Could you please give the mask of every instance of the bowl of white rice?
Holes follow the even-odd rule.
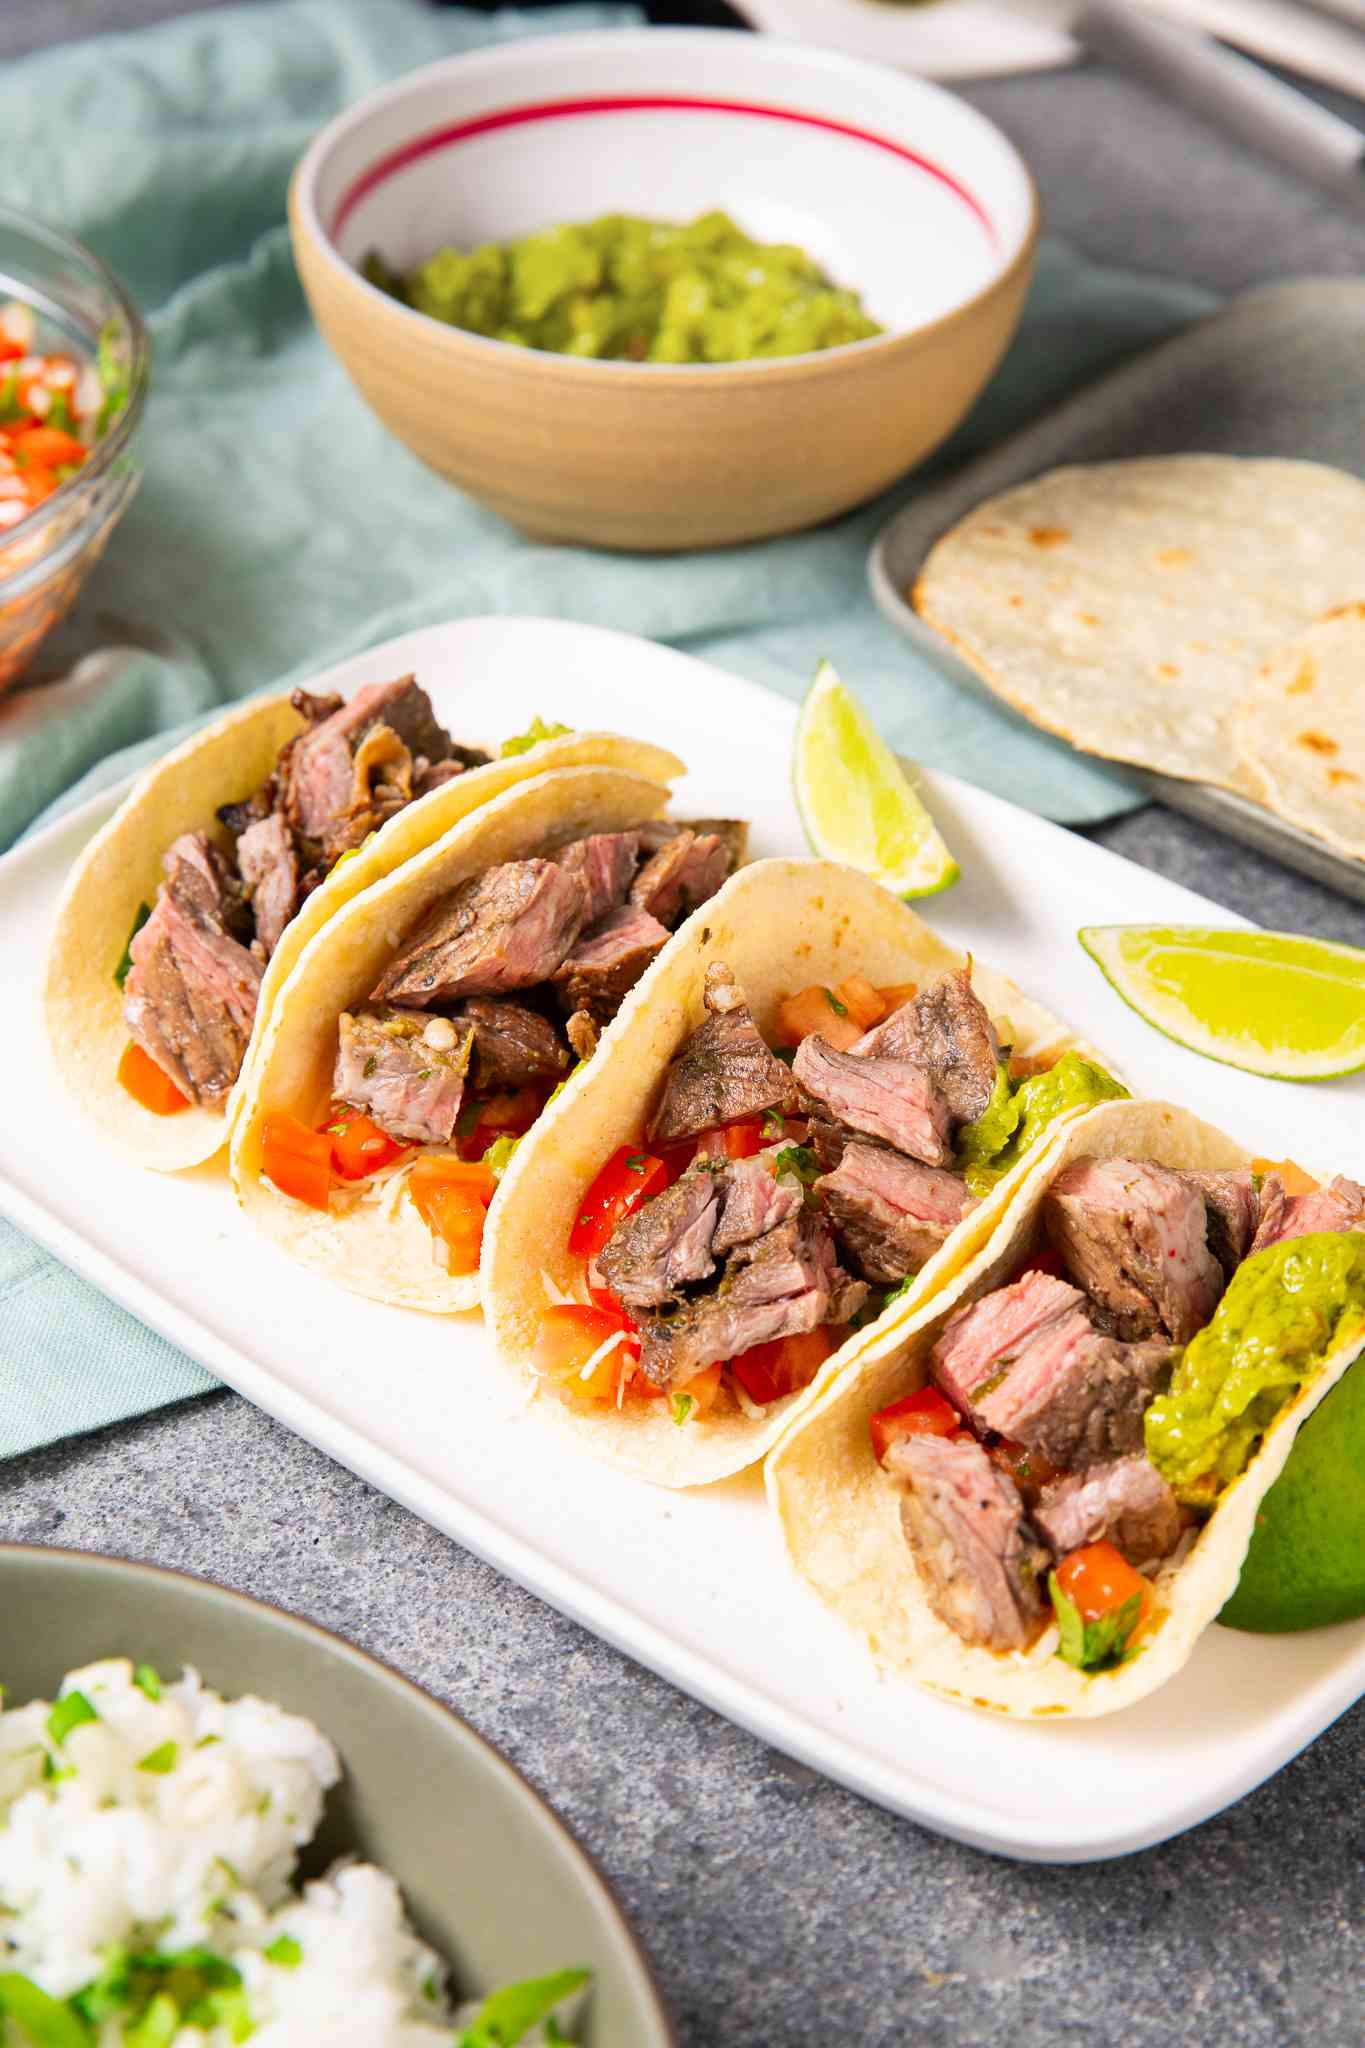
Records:
[[[155,1567],[61,1551],[0,1545],[0,2048],[318,2048],[548,2048],[676,2048],[647,1964],[604,1881],[547,1806],[491,1746],[430,1696],[335,1636],[244,1596]]]

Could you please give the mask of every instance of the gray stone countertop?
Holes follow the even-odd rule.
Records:
[[[1012,1865],[944,1841],[878,1810],[776,1754],[586,1634],[232,1395],[225,1393],[0,1467],[0,1537],[127,1553],[186,1568],[312,1616],[386,1659],[460,1709],[552,1800],[610,1876],[652,1952],[688,2048],[1038,2048],[1102,2042],[1129,2048],[1357,2048],[1365,2031],[1365,1888],[1361,1861],[1362,1705],[1261,1790],[1192,1834],[1122,1862],[1072,1869]],[[1365,227],[1112,74],[1089,70],[973,85],[969,95],[1013,135],[1035,166],[1051,226],[1103,261],[1185,277],[1229,292],[1290,274],[1365,271]],[[1265,923],[1365,943],[1365,911],[1155,807],[1096,831],[1106,845]],[[0,11],[0,54],[188,10],[171,0],[22,0]]]

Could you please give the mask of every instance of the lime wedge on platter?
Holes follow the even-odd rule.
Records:
[[[1318,1080],[1365,1070],[1365,952],[1349,946],[1287,933],[1192,926],[1117,925],[1082,928],[1079,940],[1123,1000],[1154,1028],[1193,1052],[1257,1075],[1295,1081]]]
[[[892,752],[829,662],[821,662],[799,713],[792,770],[795,799],[812,852],[867,873],[898,897],[922,897],[943,891],[959,878],[959,869],[926,808]]]

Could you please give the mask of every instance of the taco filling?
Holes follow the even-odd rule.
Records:
[[[583,1262],[588,1304],[555,1300],[542,1316],[531,1370],[571,1403],[615,1403],[666,1399],[678,1424],[738,1411],[750,1416],[807,1386],[856,1323],[876,1313],[937,1253],[979,1200],[965,1176],[966,1164],[1002,1153],[1018,1137],[1021,1092],[1046,1076],[1013,1077],[996,1027],[963,968],[918,991],[910,984],[879,989],[855,974],[833,988],[810,986],[778,1003],[771,1047],[765,1040],[729,967],[713,960],[704,976],[705,1019],[678,1050],[639,1142],[620,1147],[589,1186],[567,1244]],[[1109,1076],[1066,1053],[1051,1071],[1084,1070],[1074,1084],[1097,1095],[1122,1092]],[[980,1126],[995,1105],[995,1137],[983,1144]]]
[[[435,717],[427,694],[408,676],[363,687],[350,700],[295,691],[291,700],[307,725],[282,748],[272,775],[251,797],[219,808],[220,833],[188,832],[176,839],[163,855],[165,878],[153,907],[144,905],[119,972],[130,1042],[118,1069],[124,1087],[156,1114],[171,1114],[192,1102],[221,1110],[240,1072],[253,1027],[264,969],[293,915],[339,862],[406,805],[491,757],[478,749],[457,744]]]
[[[966,1643],[1001,1652],[1028,1650],[1055,1619],[1060,1656],[1083,1669],[1109,1668],[1133,1653],[1160,1606],[1163,1566],[1177,1561],[1225,1488],[1240,1475],[1278,1412],[1324,1363],[1349,1320],[1365,1328],[1365,1190],[1345,1178],[1290,1194],[1281,1171],[1183,1172],[1145,1159],[1080,1156],[1059,1173],[1042,1200],[1043,1242],[1015,1278],[952,1314],[930,1352],[930,1384],[871,1416],[872,1450],[898,1490],[901,1526],[933,1611]]]
[[[397,947],[366,1002],[340,1015],[330,1111],[317,1129],[284,1112],[266,1116],[263,1133],[263,1171],[280,1191],[318,1209],[338,1210],[366,1198],[411,1199],[432,1233],[434,1257],[452,1276],[477,1272],[485,1215],[517,1140],[528,1130],[576,1063],[592,1056],[600,1034],[679,923],[711,897],[743,857],[747,827],[732,820],[652,821],[626,829],[594,833],[482,871],[436,901]]]

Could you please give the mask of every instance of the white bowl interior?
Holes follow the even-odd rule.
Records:
[[[923,326],[973,297],[1008,266],[1026,239],[1033,211],[1029,178],[1011,144],[977,112],[936,86],[824,53],[731,32],[649,30],[548,38],[434,65],[370,97],[324,130],[304,160],[299,196],[342,259],[356,265],[373,249],[401,270],[446,244],[466,247],[613,210],[680,220],[719,205],[760,239],[796,242],[837,280],[858,290],[873,318],[894,331]]]

